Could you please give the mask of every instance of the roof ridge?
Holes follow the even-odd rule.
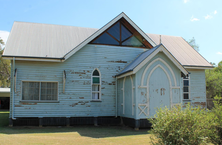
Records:
[[[26,23],[33,24],[46,25],[50,25],[59,26],[70,27],[83,28],[94,29],[98,30],[98,28],[82,27],[79,26],[75,26],[66,25],[56,24],[50,24],[44,23],[30,22],[26,22],[18,21],[14,21],[14,23]]]

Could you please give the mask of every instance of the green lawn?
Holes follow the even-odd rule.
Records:
[[[9,145],[18,144],[74,144],[128,144],[149,144],[151,135],[146,132],[149,130],[142,129],[138,131],[128,127],[116,126],[100,126],[96,127],[92,126],[82,126],[60,127],[8,127],[8,112],[0,112],[0,144],[11,144]]]

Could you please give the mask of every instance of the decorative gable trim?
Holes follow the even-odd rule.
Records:
[[[141,35],[143,37],[150,43],[153,47],[156,46],[155,42],[151,39],[136,25],[126,14],[122,12],[122,13],[118,15],[118,16],[113,19],[108,23],[100,29],[90,36],[76,47],[69,52],[64,56],[65,60],[72,56],[74,54],[78,51],[83,47],[89,43],[105,31],[115,23],[122,18],[124,18],[128,23],[134,27],[136,31],[138,31]]]

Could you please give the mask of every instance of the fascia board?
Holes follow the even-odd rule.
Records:
[[[38,61],[51,62],[62,62],[65,60],[59,59],[45,59],[31,58],[23,58],[15,57],[15,60],[26,61]],[[3,57],[3,59],[13,60],[13,57]]]
[[[191,67],[192,66],[186,67],[188,66],[184,66],[185,69],[205,69],[203,70],[208,69],[213,69],[215,67],[205,67],[197,66],[199,67],[195,66]]]

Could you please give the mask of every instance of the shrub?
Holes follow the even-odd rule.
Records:
[[[212,123],[211,128],[211,133],[209,134],[209,138],[211,142],[215,144],[222,145],[222,104],[221,102],[222,98],[217,96],[213,98],[215,99],[214,103],[214,107],[209,113],[209,114],[214,122]]]
[[[156,114],[153,119],[149,119],[149,120],[152,124],[152,128],[150,132],[154,135],[154,138],[151,138],[152,140],[155,139],[156,142],[152,144],[156,144],[178,145],[192,145],[190,144],[195,145],[206,143],[208,142],[208,137],[212,132],[212,130],[210,130],[213,121],[208,113],[209,112],[204,109],[199,108],[201,107],[193,107],[188,104],[185,109],[182,109],[180,105],[177,106],[170,109],[166,108],[158,108]]]

